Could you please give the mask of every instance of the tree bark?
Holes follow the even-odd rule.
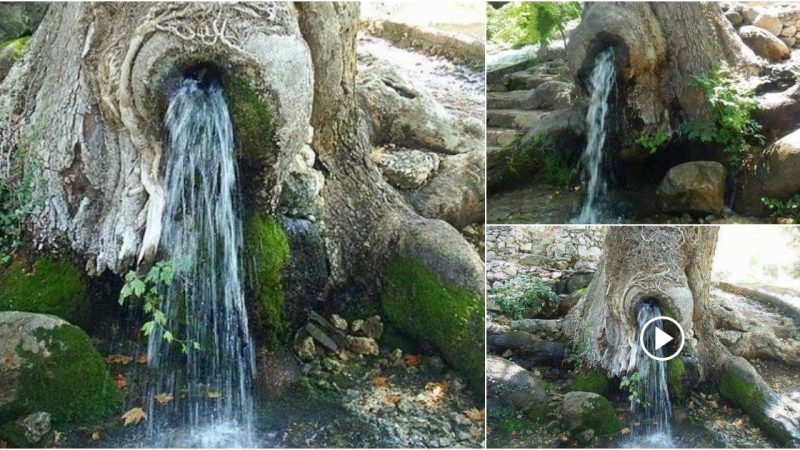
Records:
[[[585,294],[564,320],[564,333],[586,352],[586,361],[589,365],[601,368],[616,376],[622,376],[635,368],[638,341],[636,315],[637,307],[645,300],[657,300],[663,314],[670,316],[680,323],[686,334],[687,343],[684,354],[691,349],[699,364],[703,377],[714,370],[722,348],[713,336],[714,322],[707,308],[710,270],[717,237],[717,229],[713,227],[612,227],[606,235],[605,250],[597,271]]]

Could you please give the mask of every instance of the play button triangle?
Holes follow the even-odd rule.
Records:
[[[668,343],[674,339],[659,328],[655,326],[655,351],[661,348]]]

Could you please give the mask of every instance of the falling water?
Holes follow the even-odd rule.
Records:
[[[172,98],[165,117],[167,135],[165,175],[166,206],[163,225],[162,250],[176,267],[176,278],[168,289],[162,307],[168,319],[167,328],[188,344],[186,349],[163,338],[164,330],[156,330],[150,337],[148,348],[150,363],[159,373],[158,381],[149,391],[148,421],[152,435],[163,445],[214,447],[252,446],[253,412],[251,385],[254,369],[253,343],[249,335],[241,275],[242,224],[237,212],[237,169],[234,157],[232,125],[221,87],[217,84],[186,79]],[[175,399],[166,405],[156,402],[153,397],[162,392],[171,393]],[[165,425],[180,430],[178,437],[166,438]]]
[[[602,173],[603,150],[606,138],[606,129],[605,124],[608,111],[608,99],[613,87],[615,76],[614,57],[612,49],[608,49],[598,54],[595,60],[590,80],[591,98],[586,118],[587,136],[587,143],[583,157],[584,171],[587,178],[587,185],[585,202],[578,217],[573,220],[577,223],[598,223],[601,219],[596,203],[607,191],[606,181]]]
[[[673,447],[670,428],[671,408],[665,369],[666,361],[657,361],[647,356],[640,346],[637,353],[636,370],[640,377],[638,388],[638,399],[632,400],[631,404],[634,420],[640,423],[639,427],[632,426],[632,441],[636,447]],[[653,304],[643,304],[638,313],[637,318],[639,331],[650,320],[661,315],[660,308]],[[656,320],[648,329],[654,332],[645,333],[644,340],[645,345],[655,357],[663,357],[663,347],[655,350],[655,327],[663,328],[662,320]]]

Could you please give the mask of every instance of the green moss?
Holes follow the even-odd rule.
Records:
[[[615,433],[621,429],[621,424],[613,408],[608,400],[604,397],[598,397],[589,401],[592,403],[586,410],[582,426],[570,430],[573,435],[588,429],[594,430],[597,435],[606,435]]]
[[[454,367],[463,373],[476,391],[482,392],[484,385],[484,328],[483,299],[477,295],[443,281],[438,275],[421,261],[408,258],[395,258],[387,267],[384,277],[381,301],[386,317],[401,330],[419,342],[430,344],[440,351],[445,359]]]
[[[122,405],[122,393],[113,383],[108,373],[104,360],[92,345],[88,336],[80,329],[71,325],[64,325],[49,330],[43,329],[35,334],[38,341],[48,343],[49,356],[17,348],[24,368],[20,371],[18,400],[0,409],[0,420],[9,420],[13,418],[38,411],[45,411],[51,414],[53,422],[56,427],[68,424],[93,424],[112,414],[118,413]]]
[[[224,80],[223,89],[234,130],[234,142],[238,157],[248,162],[259,161],[273,152],[273,116],[271,110],[251,84],[244,76],[234,76]]]
[[[0,311],[20,311],[55,315],[77,326],[86,327],[90,321],[90,302],[86,288],[85,277],[81,270],[69,260],[44,256],[34,260],[19,256],[4,270],[0,274]]]
[[[733,370],[725,369],[720,372],[718,383],[719,392],[722,397],[745,412],[762,430],[782,447],[794,447],[791,436],[774,421],[766,416],[767,400],[763,393],[756,384],[749,380],[744,379]]]
[[[22,57],[27,49],[29,42],[30,44],[31,36],[24,36],[19,38],[11,39],[6,41],[0,42],[0,49],[4,49],[9,47],[13,50],[12,61],[15,61]]]
[[[669,393],[672,399],[680,403],[685,400],[685,394],[682,381],[685,370],[684,360],[676,357],[667,361],[667,372]]]
[[[604,372],[596,369],[591,369],[589,370],[583,371],[574,376],[570,387],[572,391],[590,392],[605,396],[609,391],[609,381]]]
[[[255,300],[258,326],[263,330],[266,344],[270,349],[276,349],[286,329],[285,316],[285,295],[283,283],[283,270],[290,257],[290,251],[287,235],[278,221],[274,217],[255,213],[246,220],[244,229],[245,249],[248,259],[253,265],[252,272],[253,278],[250,282],[252,294]]]

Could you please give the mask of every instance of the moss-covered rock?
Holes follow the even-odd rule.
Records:
[[[441,353],[450,364],[465,375],[474,389],[482,393],[484,385],[484,326],[483,299],[473,293],[443,281],[436,273],[422,262],[411,258],[396,258],[388,264],[384,275],[381,302],[387,319],[418,342],[432,346]]]
[[[793,439],[791,432],[787,429],[785,424],[776,418],[770,417],[769,413],[770,407],[778,401],[777,396],[762,379],[751,365],[744,359],[740,357],[729,358],[724,364],[719,373],[718,387],[721,397],[743,410],[773,441],[781,447],[795,447],[797,443]]]
[[[42,411],[50,414],[55,427],[70,424],[93,424],[121,409],[122,392],[114,385],[109,375],[103,358],[92,345],[88,336],[82,330],[53,316],[20,312],[2,312],[0,316],[0,353],[4,355],[0,363],[0,423],[5,423],[34,412]]]
[[[605,396],[609,393],[610,389],[609,385],[609,381],[606,375],[603,371],[595,369],[588,369],[580,372],[574,376],[570,385],[570,390],[577,391],[589,392]]]
[[[685,399],[684,379],[685,367],[684,361],[681,358],[677,357],[667,361],[667,379],[669,392],[670,396],[675,402],[682,403]]]
[[[35,259],[23,257],[16,258],[8,267],[0,270],[0,311],[20,311],[55,315],[77,326],[84,327],[90,323],[91,306],[87,291],[85,275],[77,266],[67,259],[44,256]]]
[[[223,81],[223,90],[234,130],[234,142],[238,158],[252,162],[261,160],[273,151],[273,136],[274,132],[272,111],[245,76],[227,76]]]
[[[593,430],[596,435],[606,435],[614,433],[621,429],[621,424],[610,402],[603,396],[587,392],[570,392],[565,395],[562,410],[565,424],[571,435],[575,436],[589,429]]]
[[[271,349],[275,349],[283,336],[286,329],[285,314],[285,295],[283,283],[283,270],[289,260],[290,254],[288,238],[280,223],[272,216],[254,213],[245,221],[244,232],[245,258],[252,266],[250,272],[253,278],[249,280],[250,291],[255,301],[256,317],[256,325],[261,331],[266,344]]]

